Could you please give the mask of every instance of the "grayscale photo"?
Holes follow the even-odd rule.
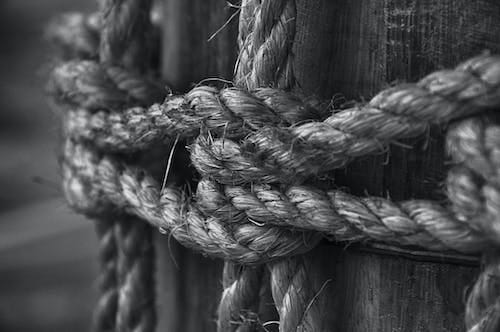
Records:
[[[496,0],[63,0],[1,0],[0,15],[0,185],[0,332],[438,332],[500,332],[500,2]]]

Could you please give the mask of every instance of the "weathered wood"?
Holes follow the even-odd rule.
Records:
[[[237,54],[237,30],[238,16],[234,17],[232,21],[221,30],[217,32],[229,20],[235,9],[230,7],[227,2],[214,0],[203,1],[191,0],[164,0],[164,10],[165,16],[163,20],[164,24],[163,35],[163,70],[164,76],[174,89],[181,91],[186,90],[203,79],[212,78],[222,78],[228,80],[232,80],[234,66]],[[216,36],[209,41],[210,37],[216,32]]]
[[[340,92],[348,99],[369,99],[379,90],[395,80],[415,80],[433,70],[456,65],[460,61],[486,49],[496,52],[500,51],[500,4],[495,0],[468,1],[464,0],[420,1],[412,0],[297,0],[297,32],[294,44],[294,69],[301,90],[327,99]],[[463,293],[477,272],[477,267],[449,263],[419,262],[394,256],[369,253],[326,245],[308,254],[314,262],[309,273],[314,273],[317,280],[332,280],[323,291],[321,302],[331,310],[332,331],[463,331]],[[210,35],[223,25],[231,13],[222,1],[165,0],[163,73],[174,89],[181,91],[207,77],[231,78],[236,55],[236,21],[229,25],[212,42],[207,42]],[[386,155],[371,157],[354,163],[345,170],[335,172],[335,182],[356,194],[390,195],[392,199],[422,198],[443,199],[441,184],[446,173],[442,132],[434,128],[427,138],[411,141],[413,150],[392,146],[388,164]],[[165,236],[158,239],[160,267],[158,271],[160,303],[160,330],[175,331],[213,331],[216,306],[221,288],[221,263],[206,259],[183,248],[171,241],[171,254]],[[175,256],[177,267],[169,256]]]
[[[349,99],[369,99],[379,90],[395,80],[415,80],[433,70],[456,65],[461,61],[486,49],[496,52],[500,52],[500,3],[495,0],[472,1],[460,0],[427,1],[405,0],[298,0],[297,34],[294,45],[294,68],[300,88],[307,94],[313,93],[326,99],[339,92]],[[328,253],[332,258],[329,263],[337,265],[331,276],[335,283],[326,290],[332,298],[331,309],[336,318],[336,331],[463,331],[464,292],[477,272],[477,268],[444,263],[418,262],[403,258],[350,251],[331,247]],[[356,194],[388,195],[395,200],[414,198],[443,199],[441,184],[446,172],[442,132],[436,128],[424,139],[411,141],[413,149],[392,147],[387,161],[386,155],[367,158],[349,165],[347,169],[335,172],[335,182]]]
[[[236,9],[229,7],[225,1],[215,0],[163,0],[163,52],[162,61],[163,75],[173,90],[183,92],[202,80],[208,78],[222,78],[226,80],[232,79],[237,49],[236,39],[237,35],[237,17],[208,42],[209,37],[225,24]],[[159,331],[184,331],[189,332],[216,331],[216,310],[222,291],[222,261],[209,259],[180,246],[172,238],[169,242],[164,234],[157,237],[159,267],[157,272],[159,303]]]

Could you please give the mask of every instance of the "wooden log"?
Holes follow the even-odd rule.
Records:
[[[493,0],[468,1],[464,0],[423,1],[407,0],[297,0],[297,29],[294,45],[294,68],[299,87],[303,92],[325,98],[341,93],[348,99],[368,99],[395,80],[415,80],[434,70],[455,65],[459,62],[486,49],[500,52],[500,4]],[[406,258],[324,245],[308,255],[314,255],[312,261],[322,262],[317,268],[312,264],[309,271],[319,280],[331,280],[320,296],[326,299],[323,303],[333,315],[328,330],[340,331],[463,331],[464,292],[478,271],[477,267],[453,262],[423,262]],[[236,21],[229,25],[211,42],[207,42],[208,37],[224,24],[231,14],[222,1],[165,0],[163,73],[174,89],[180,91],[207,77],[231,78],[236,55]],[[388,164],[386,155],[367,158],[352,164],[347,169],[335,172],[335,184],[345,187],[355,194],[389,195],[394,200],[413,198],[443,199],[441,185],[446,171],[442,131],[434,128],[426,138],[404,142],[413,145],[412,149],[392,147]],[[178,265],[173,263],[166,239],[163,235],[158,241],[160,266],[158,271],[160,303],[160,330],[177,331],[213,331],[216,305],[219,298],[221,262],[208,260],[179,247],[172,240],[170,247]]]
[[[497,54],[500,50],[500,3],[494,0],[471,1],[463,0],[424,1],[404,0],[297,0],[297,32],[294,44],[294,68],[299,87],[306,93],[328,98],[340,92],[348,100],[370,99],[378,90],[397,80],[415,80],[432,71],[445,67],[452,67],[469,57],[488,49]],[[329,263],[335,266],[335,272],[325,277],[335,281],[326,291],[332,299],[330,306],[332,315],[336,315],[335,331],[463,331],[464,292],[477,273],[477,267],[447,263],[419,262],[404,258],[341,249],[332,247],[322,254],[333,257]],[[425,139],[405,141],[414,148],[391,147],[390,154],[366,158],[349,165],[347,169],[335,172],[335,184],[346,188],[355,194],[388,195],[394,200],[414,198],[443,199],[442,184],[446,172],[443,131],[434,128]],[[313,269],[308,273],[322,273]]]
[[[234,64],[237,56],[237,16],[208,42],[211,36],[224,26],[236,9],[230,7],[225,1],[215,0],[163,0],[163,46],[162,67],[163,76],[173,90],[183,92],[202,80],[208,78],[221,78],[227,80],[232,80]],[[158,252],[158,305],[159,331],[183,331],[187,332],[216,331],[216,311],[222,291],[222,261],[209,259],[180,246],[172,238],[169,242],[165,234],[156,237]]]

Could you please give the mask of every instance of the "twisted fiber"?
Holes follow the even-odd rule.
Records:
[[[380,204],[381,200],[377,199],[367,202],[354,200],[347,195],[348,198],[344,200],[345,194],[337,192],[330,193],[337,205],[342,203],[349,208],[349,204],[354,205],[353,210],[356,212],[364,204],[368,204],[368,208],[360,210],[368,210],[367,224],[361,224],[356,232],[349,233],[349,228],[343,227],[337,224],[330,225],[332,219],[322,219],[321,215],[316,213],[310,215],[315,218],[313,226],[300,224],[297,220],[303,223],[299,218],[289,218],[292,225],[324,231],[341,239],[350,240],[358,240],[364,238],[360,230],[368,234],[369,237],[378,240],[386,240],[395,236],[401,236],[401,239],[396,240],[403,244],[415,244],[434,249],[446,249],[450,248],[465,252],[474,252],[481,249],[485,245],[486,241],[481,241],[482,237],[478,235],[470,227],[460,220],[451,218],[449,212],[433,203],[418,201],[411,201],[401,204],[402,208],[398,214],[398,218],[389,218],[388,221],[397,220],[391,230],[392,232],[384,231],[384,227],[377,225],[377,215],[369,213],[371,209],[377,211],[377,206],[384,211],[390,211],[389,213],[381,215],[382,219],[391,216],[394,210],[398,211],[398,207],[393,204]],[[301,186],[297,191],[291,190],[290,192],[298,197],[303,197],[307,203],[303,205],[306,210],[312,205],[309,201],[314,202],[316,197],[327,196],[312,192],[304,191]],[[216,203],[210,203],[218,206],[218,198],[213,198],[207,194],[203,194],[199,200],[201,204],[208,204],[202,200],[209,201],[211,199]],[[118,187],[116,190],[118,198],[114,199],[115,204],[129,204],[127,201],[119,197],[122,190]],[[401,223],[407,227],[415,233],[407,233],[404,228],[398,233],[397,231],[399,226],[397,222]],[[151,217],[148,213],[143,213],[140,208],[138,214],[143,216],[148,220],[158,218],[158,216]],[[434,236],[429,236],[426,232],[422,232],[423,225],[425,225],[424,229],[428,229]],[[92,164],[97,161],[88,157],[86,163]],[[280,222],[283,218],[280,220],[273,216],[272,222]],[[322,200],[320,206],[332,203]],[[109,190],[107,195],[112,196],[114,190]],[[357,218],[353,218],[353,223],[360,223]],[[231,205],[222,207],[229,210],[232,209]],[[348,217],[351,212],[347,209],[345,213]],[[222,214],[217,218],[229,218]],[[417,222],[411,222],[413,218],[419,218]],[[147,203],[154,207],[157,202]],[[410,214],[410,218],[406,218],[406,214]],[[331,216],[331,210],[326,214]],[[140,205],[140,201],[133,204]],[[464,242],[458,241],[462,237]],[[436,223],[435,220],[440,220],[440,223]],[[271,192],[275,195],[279,196],[275,192]],[[87,165],[86,169],[91,169]],[[109,172],[111,177],[113,172]],[[308,197],[313,197],[313,199],[308,199]],[[162,222],[156,222],[158,225]],[[333,230],[328,228],[332,226]],[[85,170],[85,166],[81,169]]]
[[[260,265],[256,267],[247,267],[234,264],[229,262],[225,262],[223,274],[223,286],[224,290],[220,302],[218,310],[218,331],[225,332],[264,331],[259,315],[259,309],[261,302],[263,282],[266,278],[266,270],[264,266]]]
[[[95,308],[94,313],[92,331],[116,331],[116,313],[118,305],[118,283],[117,274],[118,252],[116,240],[115,227],[116,223],[110,218],[96,221],[96,230],[99,240],[99,252],[101,268],[99,278],[100,296]]]
[[[123,104],[149,102],[151,98],[157,98],[159,89],[148,89],[136,75],[128,73],[133,69],[139,73],[145,71],[149,65],[147,34],[150,30],[149,16],[151,0],[102,0],[101,5],[101,29],[99,53],[100,61],[108,66],[105,75],[98,75],[99,68],[84,64],[81,69],[86,72],[91,67],[96,73],[96,82],[87,82],[76,74],[67,84],[74,84],[79,93],[78,107],[85,106],[89,101],[119,107]],[[98,307],[95,313],[97,331],[108,330],[99,321],[115,320],[114,331],[135,331],[148,332],[154,330],[156,322],[154,305],[153,260],[153,249],[151,243],[151,230],[147,226],[136,223],[131,218],[120,215],[112,219],[113,226],[106,228],[109,233],[113,227],[118,230],[110,236],[110,241],[115,241],[117,250],[116,263],[116,299],[108,303],[109,307]],[[115,87],[117,93],[109,99],[92,88],[92,83]],[[68,171],[63,161],[62,167],[64,174]],[[107,236],[104,232],[99,236]]]
[[[332,313],[328,312],[328,306],[324,304],[326,299],[322,291],[326,284],[318,284],[318,276],[313,273],[309,273],[311,266],[310,257],[306,258],[302,255],[289,259],[285,259],[271,265],[271,285],[273,297],[280,317],[279,332],[302,331],[320,332],[323,331],[331,331],[331,321]]]
[[[100,32],[102,25],[102,18],[99,13],[85,14],[74,12],[69,12],[58,16],[50,22],[45,31],[46,38],[56,47],[60,57],[65,60],[72,59],[78,59],[97,60],[99,56],[99,49],[101,42]],[[159,48],[160,28],[157,21],[148,34],[148,38],[152,40],[149,46],[152,60],[158,61],[159,55]],[[152,67],[157,67],[154,61]],[[158,15],[152,12],[151,16]]]
[[[222,219],[242,222],[245,218],[261,225],[272,225],[319,232],[332,240],[339,241],[376,241],[406,246],[411,245],[437,251],[454,250],[466,253],[477,253],[491,244],[488,235],[474,229],[466,222],[456,219],[449,211],[433,201],[417,200],[410,200],[398,203],[378,197],[359,198],[337,190],[324,191],[304,186],[291,186],[283,190],[269,185],[254,185],[250,188],[242,186],[221,186],[212,181],[205,179],[199,182],[197,194],[198,204],[203,208],[208,205],[213,211],[212,216]]]
[[[259,1],[251,1],[243,2],[243,8],[240,18],[240,54],[237,65],[235,80],[237,84],[252,88],[271,85],[286,89],[291,88],[294,84],[293,71],[291,57],[291,50],[295,32],[295,17],[296,13],[295,0],[291,1],[264,1],[261,5]],[[303,256],[299,256],[277,264],[271,268],[273,281],[271,287],[274,300],[279,313],[280,321],[279,327],[280,331],[287,331],[298,330],[298,327],[294,328],[294,315],[302,315],[306,321],[307,331],[322,331],[326,315],[317,315],[311,322],[312,312],[318,312],[318,301],[312,305],[312,309],[302,302],[304,296],[308,297],[314,286],[304,278],[300,278],[304,271]],[[284,293],[291,288],[291,279],[283,280],[287,277],[293,278],[295,289],[291,289],[293,296],[288,296],[289,302],[284,300]],[[251,5],[258,11],[256,15],[246,8]],[[266,23],[273,20],[279,20],[276,25],[272,26]],[[282,273],[295,273],[296,278]],[[209,199],[203,194],[198,192],[199,197]],[[238,284],[244,284],[246,280],[242,278]],[[294,266],[293,272],[285,268]],[[292,292],[300,292],[302,295],[297,296]],[[266,174],[262,174],[261,180],[265,178]],[[253,22],[253,14],[257,18]],[[212,215],[219,211],[211,211]],[[204,188],[203,181],[200,188]],[[224,318],[219,316],[219,321]],[[258,46],[258,50],[252,49]],[[281,16],[276,15],[281,12]]]
[[[165,95],[165,90],[158,84],[128,70],[117,66],[104,66],[92,61],[85,60],[83,61],[69,61],[55,68],[53,71],[48,84],[48,88],[51,94],[60,102],[73,108],[83,108],[91,112],[119,110],[131,105],[145,106],[162,99]]]
[[[309,232],[291,231],[284,228],[258,226],[248,221],[242,222],[233,222],[210,216],[206,217],[194,202],[190,202],[184,191],[168,186],[160,192],[160,186],[154,179],[143,171],[126,165],[108,156],[103,156],[81,144],[75,144],[68,139],[64,148],[63,187],[68,201],[73,208],[88,214],[98,213],[102,210],[110,209],[110,205],[140,217],[157,227],[170,231],[171,235],[184,245],[210,255],[249,264],[268,261],[280,257],[291,255],[309,250],[319,241],[320,236]]]
[[[116,65],[139,72],[147,71],[150,63],[150,55],[153,33],[152,25],[150,18],[152,0],[100,0],[100,10],[103,22],[99,53],[101,62],[110,65]]]
[[[45,33],[50,42],[56,46],[64,59],[78,58],[95,59],[98,57],[98,53],[100,42],[100,20],[97,14],[86,15],[81,13],[70,12],[59,16],[51,22],[46,29]]]
[[[239,25],[239,39],[240,51],[235,70],[235,82],[237,86],[242,86],[252,90],[258,87],[279,86],[285,89],[291,88],[294,83],[291,56],[291,49],[295,34],[295,21],[296,11],[295,0],[247,0],[242,2]]]
[[[468,332],[494,332],[500,330],[500,257],[498,251],[485,254],[485,265],[483,270],[476,282],[470,291],[467,301],[465,316],[466,327]]]
[[[498,242],[500,231],[500,173],[500,127],[498,123],[498,116],[492,115],[468,119],[452,126],[448,132],[448,148],[455,162],[460,163],[449,173],[447,182],[454,185],[448,185],[448,191],[457,215],[466,220],[474,227],[486,230],[487,234]],[[484,256],[484,268],[470,292],[467,300],[465,320],[468,331],[500,331],[500,257],[497,252],[487,252]]]
[[[106,79],[107,68],[91,62],[69,62],[55,69],[52,76],[51,92],[61,103],[82,106],[66,112],[64,124],[67,135],[91,141],[101,148],[108,150],[119,150],[126,151],[144,149],[155,143],[178,135],[182,138],[195,138],[202,127],[217,135],[232,138],[243,137],[252,131],[267,125],[281,126],[311,119],[320,119],[323,112],[315,108],[313,100],[303,100],[298,97],[280,90],[265,88],[256,90],[251,93],[237,88],[227,88],[220,90],[206,86],[197,87],[184,95],[168,95],[162,103],[125,109],[121,111],[107,111],[111,109],[123,108],[127,100],[124,96],[131,95],[138,100],[155,100],[162,95],[164,90],[149,82],[124,76],[124,81],[118,81],[113,77]]]
[[[450,236],[449,238],[443,237],[445,238],[441,239],[444,243],[448,244],[450,238],[455,240],[457,236],[464,236],[471,239],[467,240],[464,248],[459,248],[457,249],[466,252],[470,251],[477,250],[475,242],[476,242],[476,235],[468,235],[469,229],[464,226],[455,231],[454,236]],[[448,224],[454,224],[453,219],[449,218],[447,212],[443,209],[438,207],[435,204],[426,202],[425,204],[418,201],[414,207],[414,202],[407,204],[403,206],[409,205],[408,209],[412,209],[416,211],[425,207],[429,209],[434,214],[440,215],[442,220],[452,220]],[[417,236],[417,240],[415,240],[413,236],[406,236],[400,241],[404,244],[408,243],[413,244],[419,244],[423,246],[437,249],[442,248],[447,246],[433,243],[437,241],[431,237],[430,239],[422,238],[422,239]],[[338,236],[343,239],[351,240],[355,240],[357,238],[353,235],[344,236],[342,229],[340,231],[334,230],[333,233]],[[306,225],[307,226],[301,225],[303,227],[317,229],[325,231],[325,226],[321,223],[326,223],[322,220],[318,219],[317,225],[310,226]],[[378,239],[383,239],[390,235],[378,235],[376,232],[375,235],[371,235]],[[450,248],[454,248],[458,245],[452,243]],[[425,213],[423,218],[424,222],[428,216]],[[332,229],[326,229],[327,232],[332,233]],[[465,228],[464,234],[459,231]],[[451,225],[444,227],[445,230]],[[373,216],[370,218],[375,219],[375,217]],[[359,201],[356,205],[360,205]],[[242,169],[246,169],[243,166]],[[332,227],[338,227],[338,225]],[[441,232],[446,232],[442,230],[441,230]],[[473,246],[476,249],[472,249]],[[334,196],[338,196],[337,194]],[[339,235],[337,235],[338,231]],[[293,219],[292,224],[293,226]]]
[[[264,281],[262,275],[267,270],[262,264],[255,269],[241,268],[226,261],[224,268],[224,291],[219,305],[218,318],[218,331],[249,331],[266,329],[259,322],[259,307],[266,307],[264,302],[269,293],[268,283]],[[238,41],[239,47],[239,56],[235,71],[235,81],[237,85],[249,88],[264,87],[270,83],[276,83],[273,74],[278,74],[279,68],[278,62],[283,60],[273,56],[268,62],[260,53],[255,68],[251,68],[256,57],[250,45],[252,37],[265,39],[258,42],[262,45],[265,41],[266,36],[271,31],[263,32],[262,29],[253,32],[255,22],[254,17],[258,13],[269,16],[265,19],[257,19],[257,25],[264,23],[273,19],[274,12],[283,10],[284,1],[267,1],[262,6],[260,0],[242,1],[240,17]],[[286,36],[281,35],[278,39],[273,36],[266,43],[267,48],[263,47],[262,51],[267,52],[276,50],[280,57],[286,56],[288,45],[275,44],[277,40],[286,40]],[[259,65],[265,68],[260,68],[261,72],[256,74],[252,69],[256,69]],[[257,110],[250,115],[258,115],[262,113]],[[301,119],[295,119],[290,123],[294,123]],[[277,86],[283,87],[281,83]],[[282,102],[276,105],[283,105]],[[224,137],[231,137],[224,134]],[[204,211],[210,213],[214,211]]]
[[[250,135],[239,144],[230,140],[208,140],[201,136],[192,146],[192,159],[195,166],[202,175],[214,177],[218,182],[227,184],[270,181],[288,182],[344,166],[353,158],[376,152],[384,151],[389,143],[399,139],[417,136],[425,132],[430,124],[444,124],[450,121],[498,107],[500,103],[500,57],[483,55],[471,59],[450,71],[439,71],[429,75],[416,84],[403,84],[383,91],[376,96],[366,105],[343,110],[335,113],[322,122],[311,122],[288,128],[267,127]]]
[[[455,162],[460,163],[448,175],[448,190],[449,196],[457,215],[477,229],[482,229],[498,242],[500,237],[500,128],[498,116],[483,116],[465,120],[453,125],[448,132],[447,139],[448,149]]]
[[[116,235],[117,245],[121,254],[117,256],[117,272],[119,284],[118,290],[118,310],[116,318],[116,331],[126,331],[143,332],[154,331],[156,320],[155,314],[154,279],[153,273],[154,257],[154,250],[152,238],[152,234],[150,226],[144,223],[137,223],[136,218],[124,217],[120,221],[116,223],[117,231]]]

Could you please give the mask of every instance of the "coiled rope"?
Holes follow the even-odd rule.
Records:
[[[198,87],[184,95],[169,95],[160,104],[151,104],[163,93],[155,83],[140,77],[132,65],[141,53],[134,42],[130,58],[122,56],[126,38],[119,32],[107,34],[104,27],[105,39],[110,49],[100,47],[101,63],[90,60],[68,62],[54,70],[51,85],[54,99],[69,108],[64,115],[63,184],[68,201],[76,210],[93,215],[116,209],[138,216],[155,226],[167,231],[183,244],[208,254],[244,264],[257,264],[308,252],[323,238],[335,241],[374,241],[405,246],[410,245],[436,251],[453,250],[465,253],[488,252],[485,258],[485,269],[470,292],[466,313],[467,331],[497,331],[500,323],[500,307],[498,255],[489,252],[499,244],[500,197],[499,193],[500,133],[496,111],[500,105],[500,57],[483,55],[468,60],[454,69],[432,73],[417,83],[399,85],[381,92],[365,105],[337,111],[328,116],[313,102],[276,89],[266,88],[249,91],[240,88],[218,89],[210,87]],[[345,165],[354,158],[383,151],[391,143],[404,138],[422,135],[430,125],[446,125],[451,122],[446,139],[447,149],[455,164],[447,176],[448,207],[426,200],[410,200],[398,203],[378,197],[356,197],[334,189],[324,190],[303,184],[308,178]],[[289,15],[293,15],[293,1],[248,1],[248,7],[243,6],[240,27],[241,53],[237,71],[241,82],[251,88],[273,85],[289,87],[293,79],[289,57],[294,31]],[[148,149],[176,137],[190,142],[191,161],[202,177],[194,198],[181,188],[169,184],[164,188],[143,168],[135,166],[116,153]],[[279,45],[279,64],[255,58],[270,45]],[[277,276],[284,267],[296,271],[301,261],[284,261],[272,265],[271,274]],[[113,14],[108,26],[127,26],[127,20],[136,20],[137,16],[125,11],[122,22]],[[283,291],[281,284],[272,291],[279,312]],[[279,29],[286,29],[286,42],[270,43]],[[134,8],[133,0],[113,1],[114,8]],[[274,21],[265,30],[256,30],[259,22],[271,17]],[[106,256],[119,261],[110,238]],[[109,280],[110,287],[116,289],[116,279]],[[288,330],[283,319],[279,329]],[[292,327],[297,330],[303,321],[299,321]],[[117,273],[110,266],[108,275]],[[249,13],[259,13],[254,20]],[[128,2],[131,7],[119,7]]]

